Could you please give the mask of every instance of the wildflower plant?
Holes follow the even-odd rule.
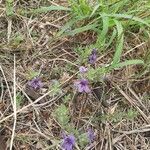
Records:
[[[98,120],[102,120],[100,121],[104,123],[107,121],[114,123],[117,123],[121,121],[122,120],[126,120],[124,119],[129,120],[134,120],[138,115],[138,113],[135,109],[131,108],[125,111],[119,110],[118,110],[112,114],[104,114],[97,118]]]
[[[93,130],[90,128],[86,131],[88,132],[83,133],[78,136],[79,144],[81,148],[85,148],[86,146],[90,146],[91,144],[92,143],[93,143],[95,139],[95,135]]]
[[[82,65],[79,69],[79,72],[82,74],[86,73],[88,70],[89,69],[83,66]]]
[[[28,81],[28,85],[34,89],[37,90],[43,87],[43,84],[40,78],[38,77],[33,78],[32,80]]]
[[[21,108],[20,107],[23,101],[23,94],[22,96],[20,92],[18,92],[16,96],[16,102],[17,108]]]
[[[52,93],[50,94],[53,96],[62,94],[63,92],[60,87],[60,84],[58,80],[51,80],[51,83],[49,89],[53,89]]]
[[[86,79],[79,79],[81,80],[77,80],[75,83],[75,86],[78,92],[82,93],[86,92],[84,93],[89,93],[91,91],[88,84],[88,80]]]
[[[89,143],[92,143],[93,142],[95,138],[94,131],[90,128],[89,128],[87,133],[89,141]]]
[[[88,58],[87,62],[90,64],[92,65],[90,66],[89,66],[88,70],[85,75],[83,76],[91,82],[93,83],[98,82],[103,82],[104,76],[108,74],[112,71],[117,68],[121,68],[125,66],[132,65],[143,64],[145,63],[141,60],[137,59],[129,60],[125,60],[124,62],[120,62],[122,50],[123,48],[123,38],[119,39],[121,40],[120,43],[118,43],[116,50],[116,51],[113,57],[112,62],[109,63],[111,64],[104,65],[100,67],[95,67],[91,66],[94,65],[97,59],[98,55],[98,51],[96,49],[92,49],[91,53]],[[119,33],[119,36],[124,36],[120,34],[122,33]]]
[[[36,71],[32,69],[30,69],[27,73],[27,77],[30,81],[31,80],[34,78],[38,77],[39,75],[39,71]]]
[[[53,114],[56,119],[60,125],[64,128],[66,128],[69,122],[70,118],[69,111],[67,107],[63,104],[61,104],[56,110],[55,108],[54,114]]]
[[[89,63],[88,60],[89,57],[92,52],[93,49],[95,49],[95,45],[88,45],[90,46],[83,47],[81,46],[74,49],[74,50],[78,55],[79,57],[77,61],[78,64],[85,64]]]
[[[79,135],[78,138],[79,144],[81,148],[85,148],[89,143],[89,139],[88,138],[87,133],[83,133]]]
[[[64,150],[73,150],[73,148],[75,145],[75,136],[71,134],[70,135],[66,135],[64,132],[63,137],[63,142],[61,144],[61,149]]]
[[[97,50],[95,49],[93,49],[89,57],[89,63],[91,64],[95,64],[95,63],[97,59]]]

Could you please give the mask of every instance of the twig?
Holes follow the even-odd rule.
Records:
[[[125,56],[132,51],[138,48],[139,47],[140,47],[145,44],[146,44],[146,42],[142,42],[144,43],[139,43],[141,44],[137,45],[133,48],[127,51],[123,56]]]
[[[14,121],[12,133],[10,145],[10,150],[12,150],[13,146],[13,142],[15,134],[16,125],[17,119],[16,106],[16,69],[15,64],[16,66],[15,57],[15,53],[14,55],[14,79],[12,80],[14,80],[13,84],[14,88],[14,95],[13,99],[14,99],[13,103],[13,107],[14,113],[13,112],[14,117]]]
[[[7,37],[8,43],[10,42],[10,38],[12,30],[12,19],[9,18],[8,21],[8,26],[7,31],[8,29],[7,33]]]
[[[137,129],[129,131],[123,131],[111,130],[118,133],[129,134],[127,135],[137,133],[149,132],[150,130],[150,128],[147,129],[145,128],[146,129],[142,128],[144,129],[141,128]]]
[[[0,98],[0,102],[1,102],[3,97],[4,91],[4,89],[2,79],[0,80],[1,84],[0,86],[1,88],[1,93],[0,96],[1,94]]]

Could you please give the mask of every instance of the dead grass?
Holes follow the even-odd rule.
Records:
[[[53,115],[54,109],[63,102],[64,96],[68,94],[72,96],[67,105],[70,111],[71,117],[70,122],[79,130],[86,130],[87,127],[92,126],[96,133],[96,139],[91,149],[96,150],[150,150],[150,72],[143,73],[143,67],[131,66],[121,69],[113,71],[109,76],[105,84],[100,86],[102,93],[101,98],[97,98],[93,94],[87,95],[76,95],[73,90],[73,82],[76,78],[78,67],[76,63],[78,56],[73,49],[78,45],[82,46],[92,44],[95,40],[94,34],[89,32],[73,37],[55,38],[57,31],[62,27],[69,17],[65,12],[60,12],[54,11],[49,13],[26,17],[19,14],[12,18],[8,18],[4,12],[5,7],[4,2],[1,2],[0,9],[0,64],[1,68],[0,73],[0,144],[1,142],[0,150],[10,147],[10,142],[13,129],[14,115],[12,102],[13,86],[13,62],[14,53],[16,56],[16,90],[23,95],[21,106],[16,110],[17,116],[13,145],[13,149],[18,150],[36,150],[34,149],[53,150],[60,149],[57,142],[61,139],[62,128]],[[143,40],[141,33],[128,33],[131,35],[126,39],[124,53],[122,59],[139,58],[145,58],[150,48],[149,44]],[[42,77],[44,83],[44,87],[40,92],[36,92],[25,89],[28,79],[28,73],[31,69],[38,71]],[[62,2],[58,1],[52,2],[48,1],[44,2],[40,1],[16,1],[16,10],[23,7],[27,9],[37,7],[41,5],[47,5],[52,3],[56,5],[67,6],[66,1]],[[113,116],[118,112],[122,112],[126,113],[130,107],[137,112],[137,116],[132,119],[122,117],[115,121]],[[58,95],[51,95],[52,89],[49,90],[49,86],[54,78],[61,82],[60,86],[63,93]],[[97,66],[103,64],[107,64],[112,57],[113,49],[109,49],[108,53],[102,54],[99,59]],[[105,114],[112,117],[102,120],[101,117]],[[107,102],[106,106],[101,102]],[[76,146],[78,150],[81,149]],[[54,148],[51,147],[53,144]]]

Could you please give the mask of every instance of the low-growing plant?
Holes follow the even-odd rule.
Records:
[[[28,70],[28,71],[26,75],[28,80],[30,80],[38,76],[39,76],[39,72],[32,69]]]
[[[9,15],[9,17],[14,15],[14,13],[13,2],[15,1],[11,0],[6,0],[6,13],[8,17]]]
[[[69,133],[73,133],[71,134],[77,135],[78,133],[78,131],[73,127],[75,126],[71,125],[70,121],[71,115],[70,117],[69,109],[63,104],[61,104],[61,105],[57,107],[54,111],[53,115],[54,117],[58,122],[61,126],[63,130],[68,132]]]
[[[53,80],[52,79],[51,84],[49,88],[52,89],[52,93],[50,95],[56,96],[54,95],[62,94],[62,90],[61,90],[59,81],[55,80]]]
[[[65,103],[68,103],[71,98],[71,94],[67,94],[69,95],[65,95],[63,99],[64,104]]]
[[[94,141],[95,137],[95,135],[92,129],[88,129],[88,131],[86,132],[80,131],[79,133],[78,129],[75,128],[71,122],[70,124],[70,120],[71,116],[69,115],[69,111],[67,107],[63,104],[62,104],[56,108],[53,114],[53,115],[58,122],[61,126],[63,130],[62,132],[64,132],[62,133],[63,139],[63,143],[61,145],[64,149],[64,147],[66,148],[67,147],[66,142],[67,142],[69,137],[70,141],[68,144],[71,146],[74,146],[74,142],[78,142],[78,146],[79,144],[81,148],[83,148],[87,145],[92,143]],[[68,137],[65,133],[65,132],[69,133]]]
[[[60,125],[65,129],[69,122],[70,118],[69,111],[67,107],[63,104],[62,104],[54,111],[53,115],[54,113],[54,116]]]
[[[139,64],[144,65],[144,62],[143,61],[138,59],[126,60],[122,62],[120,62],[121,58],[121,56],[123,49],[123,44],[124,40],[123,36],[122,32],[123,33],[122,29],[119,23],[118,24],[118,43],[116,44],[116,48],[115,53],[113,57],[111,62],[110,63],[105,65],[105,64],[101,67],[95,67],[97,68],[90,67],[88,68],[87,77],[88,79],[96,82],[98,81],[102,81],[101,79],[108,73],[109,73],[115,69],[121,68],[129,65],[135,65]],[[81,50],[79,53],[80,55],[78,56],[80,56],[79,60],[81,60],[80,64],[82,64],[84,62],[86,65],[88,62],[89,49],[88,51],[87,48],[85,50]],[[97,51],[98,53],[98,50]]]
[[[23,102],[23,97],[24,97],[19,91],[16,96],[16,105],[18,109],[19,109],[21,105]]]
[[[103,114],[100,116],[95,118],[95,120],[99,121],[97,120],[99,120],[104,123],[107,121],[115,123],[119,122],[123,120],[134,120],[138,115],[138,113],[135,109],[131,108],[126,111],[117,111],[112,114]]]
[[[82,133],[84,134],[80,134],[78,138],[79,138],[79,144],[81,148],[87,147],[86,146],[89,142],[89,140],[87,134],[88,133]]]
[[[21,33],[16,33],[12,39],[10,41],[10,45],[14,47],[14,48],[18,47],[21,43],[21,41],[22,43],[24,39],[23,35],[19,34]]]
[[[90,81],[95,83],[97,82],[101,82],[103,79],[105,75],[109,73],[115,69],[125,67],[123,66],[133,65],[142,64],[143,66],[144,62],[141,60],[136,59],[130,60],[126,60],[122,62],[120,62],[122,52],[123,48],[123,39],[122,37],[120,43],[116,46],[116,50],[112,60],[113,61],[109,63],[111,64],[104,65],[100,67],[96,67],[96,68],[92,66],[88,67],[88,70],[86,74],[85,72],[84,78],[88,78]],[[91,51],[91,56],[90,54],[88,58],[86,58],[86,63],[92,63],[89,60],[89,59],[92,55],[93,58],[91,59],[93,59],[95,57],[95,59],[94,61],[95,63],[98,56],[95,55],[97,55],[99,54],[93,54],[96,56],[93,57],[93,55]],[[87,54],[88,53],[85,53],[85,57]],[[84,57],[82,56],[81,56],[82,58]]]
[[[138,116],[138,112],[135,110],[131,108],[127,111],[127,112],[125,116],[126,119],[128,120],[132,120]]]

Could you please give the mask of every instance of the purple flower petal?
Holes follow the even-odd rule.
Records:
[[[94,64],[96,62],[97,56],[97,50],[95,49],[93,49],[89,57],[89,62],[90,64]]]
[[[37,89],[41,89],[39,88],[43,87],[43,83],[41,82],[40,78],[36,78],[32,79],[32,80],[28,82],[28,85],[36,90]]]
[[[93,54],[97,54],[97,49],[94,48],[91,53]]]
[[[86,73],[88,70],[86,67],[82,66],[79,68],[80,73]]]
[[[84,89],[85,92],[88,93],[90,92],[90,88],[87,86],[85,86]]]
[[[78,86],[78,90],[80,93],[84,92],[84,89],[82,85],[80,83]]]
[[[75,139],[74,135],[69,135],[67,136],[65,135],[61,146],[62,150],[72,150],[74,145],[75,145]]]
[[[89,128],[87,133],[88,135],[89,142],[92,143],[94,141],[95,137],[93,130],[90,128]]]
[[[75,86],[78,91],[78,92],[82,93],[83,92],[89,93],[91,91],[89,87],[88,86],[88,80],[84,79],[80,79],[82,80],[79,80],[75,82]]]

